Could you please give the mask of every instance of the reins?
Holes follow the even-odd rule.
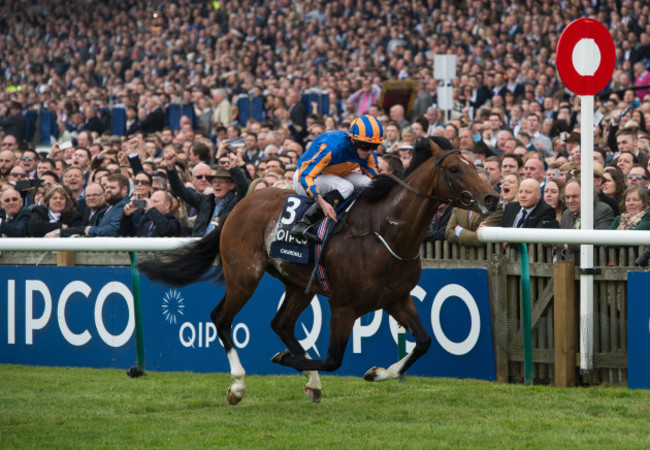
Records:
[[[434,157],[434,161],[437,169],[441,172],[447,184],[459,196],[455,199],[443,199],[435,195],[425,193],[415,188],[393,174],[386,175],[408,191],[418,196],[434,201],[451,205],[459,203],[467,208],[477,203],[470,192],[466,191],[460,191],[452,182],[441,164],[446,157],[452,154],[460,154],[460,150],[451,150],[446,152],[439,158]],[[378,231],[366,232],[356,235],[352,235],[348,230],[348,235],[352,238],[362,237],[371,233],[375,235],[393,257],[400,261],[411,262],[418,260],[420,255],[418,250],[415,256],[408,258],[401,257],[393,250],[381,234],[381,212],[384,200],[382,199],[378,212]],[[437,176],[436,185],[440,179]]]

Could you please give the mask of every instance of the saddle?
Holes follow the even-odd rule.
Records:
[[[314,263],[318,248],[324,246],[321,244],[314,244],[305,239],[291,235],[291,231],[296,222],[302,217],[304,213],[314,202],[310,197],[293,194],[287,197],[277,222],[270,249],[270,257],[286,260],[295,263],[305,264]],[[313,225],[317,230],[317,234],[325,244],[330,235],[338,231],[346,219],[357,196],[353,195],[336,206],[337,222],[325,218]]]

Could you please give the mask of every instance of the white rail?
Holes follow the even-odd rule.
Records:
[[[478,237],[481,241],[488,242],[533,243],[603,245],[650,245],[650,231],[642,230],[596,230],[554,229],[509,228],[491,227],[481,227],[478,231]]]
[[[82,251],[105,252],[143,252],[175,250],[184,245],[194,241],[199,238],[139,238],[115,237],[70,238],[0,238],[0,251]]]

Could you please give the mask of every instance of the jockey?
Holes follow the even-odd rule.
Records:
[[[320,243],[320,239],[308,229],[324,216],[336,221],[336,214],[333,204],[349,197],[353,192],[361,190],[370,184],[372,180],[378,173],[377,157],[374,152],[384,140],[383,127],[377,119],[368,115],[362,115],[354,120],[348,132],[337,130],[324,133],[316,138],[305,153],[298,161],[298,169],[294,175],[294,185],[298,194],[310,196],[316,202],[309,207],[302,217],[294,226],[291,232],[292,235],[305,238]],[[361,174],[355,169],[361,168]]]

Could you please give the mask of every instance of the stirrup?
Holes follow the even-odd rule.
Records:
[[[310,232],[311,225],[301,224],[303,223],[297,223],[289,233],[294,236],[303,238],[321,245],[322,241],[316,234]]]

